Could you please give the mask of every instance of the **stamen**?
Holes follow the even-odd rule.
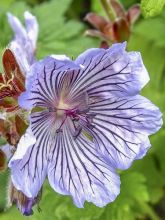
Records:
[[[89,112],[90,108],[86,108],[88,109],[81,110],[77,110],[79,114],[85,114]]]
[[[62,132],[62,129],[58,128],[56,131],[56,133],[58,133]]]
[[[73,135],[74,139],[75,139],[79,136],[82,131],[82,127],[79,125],[76,129],[74,134]]]
[[[82,126],[78,123],[78,125],[74,124],[76,123],[74,122],[79,122],[80,119],[83,119],[85,123],[88,128],[92,129],[95,127],[91,124],[93,119],[96,115],[97,114],[89,113],[89,108],[87,108],[83,110],[77,109],[79,108],[67,109],[61,108],[49,107],[49,112],[54,112],[63,111],[63,113],[59,116],[65,115],[65,117],[62,121],[59,127],[56,131],[56,133],[62,132],[62,127],[64,124],[68,116],[71,119],[75,130],[73,136],[75,140],[78,137],[82,131]]]
[[[61,126],[62,127],[67,117],[67,114],[64,120],[63,120],[60,126],[56,131],[56,133],[62,132]]]
[[[56,112],[56,108],[54,107],[49,107],[48,110],[50,112]]]
[[[5,74],[2,74],[3,82],[5,83],[0,83],[0,89],[7,87],[8,88],[11,90],[12,90],[12,85],[9,83],[13,82],[14,78],[14,74],[15,73],[11,72],[11,78],[7,81],[5,77]]]
[[[75,131],[73,135],[73,138],[76,139],[80,134],[82,130],[82,128],[79,124],[76,128],[75,122],[73,120],[73,126],[74,124]]]
[[[80,117],[78,116],[76,116],[72,118],[72,121],[79,121]]]

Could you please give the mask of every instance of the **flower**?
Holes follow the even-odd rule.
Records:
[[[25,77],[27,77],[30,66],[35,62],[34,53],[35,55],[37,37],[38,33],[38,24],[35,17],[28,12],[24,12],[25,19],[26,29],[22,26],[18,18],[14,17],[12,14],[8,13],[8,19],[11,26],[14,32],[14,38],[5,51],[2,57],[2,60],[4,71],[0,76],[0,135],[8,143],[0,147],[0,171],[4,171],[6,167],[6,162],[12,156],[20,138],[25,131],[27,127],[26,121],[26,117],[27,113],[18,106],[18,97],[25,89]],[[38,194],[34,199],[27,198],[23,193],[16,190],[13,185],[13,195],[11,199],[11,203],[14,202],[16,203],[18,207],[24,215],[30,215],[32,212],[32,207],[36,202],[36,198],[38,198]]]
[[[10,13],[7,14],[9,22],[14,32],[14,38],[7,48],[4,52],[2,57],[2,61],[4,72],[0,76],[0,119],[1,127],[0,131],[5,138],[8,142],[10,144],[15,146],[17,144],[18,140],[22,134],[23,129],[26,128],[25,116],[22,118],[24,112],[19,108],[17,100],[19,95],[25,90],[25,74],[27,78],[30,67],[34,62],[35,60],[34,56],[36,48],[36,44],[38,33],[38,24],[36,18],[28,12],[25,12],[24,15],[25,18],[26,30],[22,25],[18,19],[18,18],[14,16]]]
[[[36,18],[27,11],[24,13],[26,28],[26,30],[22,25],[18,18],[14,16],[10,13],[7,13],[9,23],[14,32],[14,39],[10,43],[8,47],[4,52],[2,59],[4,69],[4,73],[0,77],[0,107],[5,108],[8,112],[14,111],[18,108],[17,101],[17,97],[24,91],[25,75],[27,76],[31,65],[36,61],[34,56],[36,48],[36,44],[38,33],[38,24]]]
[[[0,172],[5,170],[6,166],[6,156],[2,149],[0,147]]]
[[[24,133],[23,130],[27,128],[25,120],[25,118],[22,113],[26,111],[22,110],[21,110],[18,104],[18,98],[20,94],[24,91],[25,91],[25,77],[22,73],[19,66],[17,61],[13,53],[10,49],[6,49],[3,55],[2,60],[3,65],[4,69],[4,73],[0,74],[0,135],[2,135],[10,145],[12,145],[16,146],[20,137]]]
[[[25,89],[25,78],[15,57],[13,53],[10,49],[6,49],[4,52],[2,59],[2,61],[4,69],[4,74],[3,72],[0,76],[0,107],[1,107],[5,108],[7,112],[10,112],[16,110],[18,107],[18,105],[16,101],[18,97]]]
[[[56,191],[64,195],[70,195],[77,207],[82,207],[85,201],[91,202],[100,207],[104,206],[108,203],[114,201],[120,190],[120,179],[115,169],[125,169],[129,168],[134,160],[142,158],[150,147],[148,136],[159,130],[162,124],[162,115],[157,107],[144,97],[139,95],[140,91],[149,80],[148,74],[143,64],[140,53],[136,52],[125,52],[126,43],[121,44],[115,44],[110,48],[106,50],[102,49],[90,49],[81,54],[74,62],[65,58],[61,59],[54,57],[48,57],[34,64],[31,70],[31,81],[26,81],[26,91],[20,97],[19,102],[21,106],[28,109],[32,109],[30,119],[30,125],[18,144],[16,152],[8,165],[11,169],[11,176],[14,186],[28,197],[32,199],[36,197],[47,175],[51,186]]]
[[[122,42],[129,39],[133,25],[138,18],[140,14],[140,5],[136,4],[135,4],[126,11],[123,6],[119,1],[115,0],[109,0],[105,6],[103,2],[106,2],[101,0],[101,3],[103,3],[103,7],[108,16],[109,9],[113,10],[114,15],[114,19],[110,18],[105,18],[95,13],[88,13],[85,18],[85,22],[86,21],[96,29],[91,29],[86,31],[86,35],[87,35],[100,38],[104,42],[112,42],[110,43],[118,42]]]
[[[14,149],[15,151],[14,147],[8,144],[3,144],[5,145],[0,146],[0,171],[5,171],[7,167],[5,166],[7,165],[6,161],[7,161],[12,157],[13,153]],[[0,130],[0,134],[1,136],[1,132]]]
[[[10,13],[7,14],[9,23],[14,32],[14,39],[10,43],[8,47],[4,52],[2,59],[4,69],[4,73],[0,77],[0,107],[4,108],[9,112],[14,111],[18,108],[17,101],[17,97],[24,91],[25,75],[27,76],[31,65],[35,62],[34,53],[35,55],[37,37],[38,35],[38,24],[36,18],[27,11],[24,13],[26,28],[26,30],[22,25],[18,18],[14,16]]]
[[[7,161],[8,160],[12,157],[13,153],[11,153],[15,150],[14,146],[7,144],[5,144],[0,147],[1,152],[2,150],[3,152],[6,156]]]
[[[9,186],[9,205],[14,204],[12,203],[16,203],[16,204],[18,208],[23,214],[23,215],[28,216],[33,214],[33,212],[32,208],[34,205],[39,203],[41,195],[42,192],[40,191],[37,197],[33,199],[31,199],[25,196],[22,192],[17,190],[12,183],[12,181]]]
[[[14,54],[18,62],[23,73],[26,75],[29,70],[30,66],[35,62],[35,58],[36,44],[38,36],[38,23],[36,17],[27,11],[24,13],[25,23],[25,29],[22,25],[18,18],[14,16],[10,13],[7,13],[9,23],[14,33],[14,37],[13,41],[9,44],[9,48]]]

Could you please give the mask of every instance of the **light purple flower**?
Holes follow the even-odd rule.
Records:
[[[41,195],[41,192],[39,192],[38,197],[34,198],[29,198],[25,196],[22,192],[16,189],[12,183],[13,182],[9,183],[9,197],[8,206],[11,206],[12,204],[16,204],[18,208],[22,213],[23,215],[28,216],[33,214],[33,209],[32,209],[34,205],[39,204],[40,199]]]
[[[13,155],[13,153],[15,149],[15,147],[7,143],[8,144],[5,144],[1,146],[0,147],[1,150],[5,153],[7,160],[10,160]]]
[[[14,33],[14,38],[10,44],[9,43],[9,47],[12,51],[16,57],[17,61],[19,65],[25,75],[29,71],[30,67],[35,61],[35,56],[36,46],[38,35],[38,23],[35,16],[34,16],[30,13],[27,10],[24,14],[25,22],[25,27],[22,25],[19,19],[10,13],[7,13],[9,23]]]
[[[134,160],[142,158],[146,153],[150,146],[148,136],[159,130],[162,124],[162,115],[157,107],[138,93],[149,80],[148,74],[143,64],[140,53],[136,52],[125,52],[126,43],[121,44],[115,44],[107,50],[101,49],[89,49],[79,56],[74,62],[65,58],[60,60],[53,57],[48,57],[39,62],[34,64],[31,70],[31,78],[26,81],[27,90],[20,98],[20,104],[27,109],[34,108],[30,117],[30,125],[26,133],[20,140],[16,153],[10,162],[9,167],[11,168],[12,180],[16,188],[24,193],[27,197],[32,198],[36,197],[47,175],[51,186],[56,191],[62,194],[71,196],[78,207],[83,207],[84,201],[91,202],[100,207],[104,206],[108,203],[114,201],[120,190],[120,180],[116,170],[118,168],[123,170],[129,168]]]

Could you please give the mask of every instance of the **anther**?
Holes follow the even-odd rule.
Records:
[[[82,130],[82,127],[78,126],[75,131],[73,135],[74,140],[79,136]]]
[[[76,117],[72,118],[72,121],[79,121],[80,117],[79,119],[79,116],[74,116]]]
[[[90,129],[96,128],[95,127],[95,126],[89,123],[87,123],[87,127]]]
[[[58,133],[62,132],[62,128],[61,130],[60,128],[56,130],[56,133]]]
[[[56,112],[56,108],[54,107],[50,107],[48,108],[49,112]]]

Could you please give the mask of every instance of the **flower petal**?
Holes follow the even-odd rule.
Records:
[[[25,29],[18,18],[13,15],[12,14],[8,12],[7,14],[8,20],[8,21],[15,35],[15,40],[19,42],[21,42],[21,44],[26,43],[27,39],[27,34]]]
[[[102,31],[104,28],[108,23],[108,21],[102,16],[98,15],[95,13],[89,13],[85,16],[84,20],[88,22],[94,27],[97,29]]]
[[[32,14],[27,11],[24,14],[25,19],[25,23],[28,37],[30,40],[33,46],[34,51],[36,49],[36,45],[38,36],[38,30],[39,32],[38,28],[39,30],[38,23],[36,17],[32,15]]]
[[[11,162],[12,164],[12,161],[22,159],[20,158],[24,157],[25,154],[29,147],[35,144],[36,140],[36,139],[33,134],[30,127],[28,127],[26,131],[25,135],[22,136],[18,144],[17,149],[18,149],[15,153],[11,160],[10,159],[9,167]]]
[[[11,43],[10,41],[9,48],[13,53],[18,63],[22,73],[25,75],[27,75],[28,71],[29,73],[30,66],[29,62],[27,58],[27,56],[25,52],[24,48],[22,48],[20,44],[18,42],[14,41],[12,41]]]
[[[112,7],[114,10],[116,14],[116,17],[119,18],[125,18],[126,16],[126,12],[122,4],[118,1],[114,0],[110,0],[110,5],[111,3]]]
[[[34,106],[39,105],[37,106],[42,106],[51,107],[56,102],[58,98],[57,96],[61,87],[61,82],[66,74],[67,71],[71,71],[73,68],[73,70],[80,69],[80,66],[76,64],[67,57],[65,56],[53,56],[53,55],[47,57],[40,61],[35,63],[32,67],[26,79],[26,85],[27,91],[21,94],[19,98],[19,102],[20,106],[26,109],[30,109]]]
[[[53,146],[51,146],[50,161],[48,167],[48,178],[50,183],[54,190],[62,194],[66,195],[70,195],[73,199],[76,206],[82,208],[85,200],[91,202],[100,207],[104,206],[108,203],[113,201],[119,193],[120,189],[120,181],[118,176],[113,168],[96,152],[94,144],[86,138],[84,134],[80,134],[75,140],[71,132],[72,128],[65,126],[62,133],[61,132],[55,135],[54,138]]]
[[[135,159],[139,159],[144,156],[150,145],[149,141],[148,136],[154,133],[159,130],[162,125],[162,115],[157,107],[144,97],[137,95],[138,96],[121,98],[101,100],[90,105],[90,113],[95,115],[92,122],[93,128],[91,132],[98,147],[98,151],[104,153],[111,162],[116,167],[122,169],[128,168]]]
[[[86,91],[90,97],[94,96],[97,94],[103,94],[109,97],[131,95],[137,95],[144,85],[148,82],[149,78],[148,74],[143,64],[140,53],[136,52],[126,52],[125,49],[126,44],[124,43],[122,44],[115,44],[110,48],[106,50],[104,49],[90,49],[85,52],[78,57],[75,62],[80,65],[84,67],[80,72],[73,86],[72,90],[72,94],[77,95],[77,93],[81,93],[82,91]]]
[[[11,170],[11,175],[12,181],[15,187],[22,192],[29,198],[35,198],[38,194],[39,190],[40,190],[47,173],[47,167],[48,147],[49,145],[47,144],[49,140],[47,125],[44,121],[41,122],[45,124],[45,128],[44,130],[40,124],[40,127],[38,126],[38,133],[36,133],[35,134],[37,137],[37,141],[30,128],[30,126],[27,130],[27,131],[23,137],[21,138],[17,148],[16,152],[12,158],[9,163],[9,166]],[[37,136],[39,132],[42,136]]]
[[[22,70],[26,75],[29,70],[30,66],[35,62],[34,53],[35,55],[37,36],[38,38],[38,24],[36,19],[33,15],[26,11],[24,14],[26,28],[22,25],[19,19],[11,14],[12,13],[7,13],[9,23],[14,33],[14,37],[13,41],[9,44],[9,48],[11,49],[15,56]]]
[[[9,144],[6,144],[2,146],[1,145],[0,150],[2,150],[4,152],[7,158],[8,161],[12,156],[15,149],[15,147]]]
[[[127,14],[127,19],[128,21],[131,25],[134,24],[139,17],[141,12],[140,7],[140,5],[138,4],[136,4],[134,5],[128,9]]]
[[[9,185],[9,203],[12,207],[12,204],[16,204],[17,206],[17,207],[23,215],[28,216],[33,214],[33,212],[32,208],[35,203],[35,199],[30,199],[25,196],[22,192],[16,189],[12,182],[10,182]]]

